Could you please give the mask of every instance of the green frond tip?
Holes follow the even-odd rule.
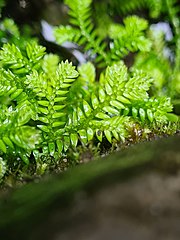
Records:
[[[54,36],[58,44],[60,44],[60,45],[67,41],[68,41],[72,42],[78,32],[72,27],[68,25],[69,26],[61,26],[54,28]]]
[[[64,79],[66,78],[65,82],[72,81],[71,79],[77,78],[79,74],[75,69],[74,65],[73,67],[71,62],[70,64],[67,59],[64,63],[63,60],[59,65],[57,70],[57,74],[60,78],[61,76],[63,80]]]
[[[72,0],[74,1],[69,0],[65,0],[65,4],[67,4],[70,8],[74,9],[79,8],[85,9],[91,5],[92,1],[93,0],[82,0],[84,1],[78,0]]]
[[[38,70],[41,64],[40,60],[42,59],[45,54],[45,47],[43,47],[39,45],[35,42],[30,42],[32,43],[27,42],[26,44],[25,51],[21,51],[19,47],[14,44],[10,44],[8,43],[3,45],[2,49],[0,51],[0,65],[6,69],[10,69],[14,74],[21,74],[21,78],[23,73],[25,75],[29,73],[34,69]]]
[[[91,6],[92,0],[88,0],[82,1],[78,0],[72,1],[68,1],[64,2],[69,6],[69,13],[70,19],[69,21],[72,26],[69,25],[65,26],[56,27],[54,30],[54,34],[56,41],[60,44],[61,44],[66,41],[71,41],[81,46],[83,46],[85,52],[88,51],[92,57],[97,54],[98,55],[95,59],[96,62],[100,65],[105,65],[111,62],[108,55],[105,50],[107,46],[106,42],[100,37],[95,29],[95,27],[92,19]]]
[[[148,94],[147,92],[149,89],[153,81],[153,79],[144,72],[140,71],[136,71],[132,73],[132,77],[128,75],[127,68],[122,62],[120,62],[115,64],[110,67],[107,67],[104,80],[101,83],[107,94],[110,95],[113,93],[114,97],[115,98],[111,100],[112,106],[115,102],[113,101],[116,101],[116,105],[120,108],[125,108],[124,104],[129,104],[133,101],[144,99],[148,99]],[[105,91],[101,89],[100,96],[98,97],[102,98],[104,92]],[[121,103],[118,104],[117,100],[119,100]],[[103,101],[105,98],[105,93],[104,96]]]
[[[115,41],[111,44],[111,54],[113,54],[114,58],[117,59],[118,57],[122,57],[126,55],[130,52],[134,52],[138,51],[138,50],[147,52],[151,50],[152,43],[149,38],[147,38],[144,31],[147,29],[148,25],[147,21],[144,19],[140,18],[137,16],[130,16],[124,19],[124,26],[123,26],[119,24],[112,24],[109,29],[109,37]]]
[[[94,65],[90,62],[86,62],[88,63],[85,63],[81,65],[78,67],[78,71],[80,75],[80,77],[83,81],[88,83],[89,84],[94,82],[95,81],[95,77],[96,73],[95,74],[95,69]]]

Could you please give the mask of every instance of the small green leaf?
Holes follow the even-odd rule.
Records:
[[[92,105],[95,110],[99,105],[99,101],[95,94],[92,94],[91,99]]]
[[[108,95],[112,95],[113,92],[111,87],[106,81],[105,88],[106,92]]]
[[[92,111],[92,110],[89,104],[84,100],[83,101],[83,106],[85,114],[87,117],[90,116],[90,115]]]
[[[50,142],[48,143],[48,147],[50,155],[50,156],[54,156],[55,150],[55,143],[54,142]]]
[[[109,106],[105,106],[104,108],[103,106],[103,110],[108,113],[112,114],[119,115],[120,112],[116,109]]]
[[[14,149],[14,146],[12,142],[9,137],[5,137],[4,135],[3,139],[4,143],[8,145],[10,148]]]
[[[69,136],[64,136],[64,151],[66,152],[68,149],[70,145],[70,141]]]
[[[136,118],[138,114],[138,110],[134,107],[132,107],[132,115],[135,119]]]
[[[57,121],[52,123],[52,127],[60,127],[61,125],[61,127],[65,125],[65,122]]]
[[[21,107],[20,108],[18,114],[18,120],[17,118],[18,126],[21,126],[27,123],[31,119],[32,115],[32,110],[30,106],[25,104]]]
[[[64,108],[66,105],[54,105],[53,108],[55,111],[58,111]]]
[[[64,105],[64,101],[65,101],[67,97],[57,97],[55,98],[54,99],[55,104],[57,102],[63,102]]]
[[[50,129],[45,125],[37,125],[37,127],[41,129],[43,131],[49,133],[50,131]]]
[[[61,95],[66,95],[69,91],[62,90],[58,90],[57,89],[56,94]]]
[[[129,99],[133,99],[135,97],[133,96],[129,93],[127,91],[123,93],[124,97]]]
[[[91,141],[92,140],[94,135],[94,131],[90,128],[88,128],[87,131],[87,135],[88,141]]]
[[[40,131],[38,131],[35,127],[25,126],[27,125],[16,128],[14,135],[12,132],[10,135],[11,140],[17,145],[22,148],[31,150],[35,148],[35,145],[40,143],[41,139]]]
[[[78,137],[77,133],[71,133],[70,136],[70,140],[73,147],[76,147],[78,142]]]
[[[123,111],[123,115],[126,116],[128,115],[130,111],[129,108],[126,107]]]
[[[49,154],[49,150],[47,142],[43,142],[42,150],[43,154],[48,155]]]
[[[113,100],[109,102],[111,103],[110,104],[115,107],[119,109],[125,109],[125,106],[121,103],[119,101]]]
[[[143,123],[145,120],[146,114],[143,108],[140,108],[139,111],[140,118]]]
[[[104,133],[107,139],[111,144],[112,142],[112,135],[110,131],[108,130],[104,130]]]
[[[61,83],[61,88],[66,89],[64,88],[69,88],[71,85],[72,84],[64,83],[62,85]]]
[[[100,102],[104,102],[106,98],[106,94],[104,90],[101,88],[99,90],[99,96]]]
[[[43,114],[47,115],[49,112],[47,108],[38,107],[39,112],[43,113]]]
[[[35,94],[38,94],[36,95],[42,98],[47,96],[46,95],[45,92],[39,92],[41,90],[37,89],[38,92]]]
[[[10,98],[13,100],[19,96],[23,91],[23,89],[16,89],[16,91],[10,95]]]
[[[116,130],[113,130],[112,132],[113,136],[117,139],[115,140],[119,140],[119,136]]]
[[[96,130],[96,134],[97,138],[101,143],[102,141],[103,134],[101,130]]]
[[[2,152],[6,153],[7,151],[6,146],[2,140],[0,138],[0,150],[2,150]]]
[[[126,104],[131,104],[131,102],[126,98],[122,96],[117,96],[117,100],[118,100],[123,103]]]
[[[90,62],[89,62],[82,64],[79,68],[78,66],[78,70],[80,74],[80,77],[84,79],[88,82],[94,82],[95,78],[95,69],[94,65]]]
[[[78,121],[83,120],[81,119],[85,119],[85,117],[83,111],[78,107],[77,109],[77,113]]]
[[[53,114],[52,117],[53,119],[58,118],[59,118],[65,115],[65,113],[63,112],[57,112]]]
[[[39,117],[38,120],[44,123],[48,124],[49,123],[49,119],[46,117]]]
[[[153,114],[151,110],[149,109],[147,109],[147,116],[150,122],[153,122]]]
[[[75,80],[71,78],[67,78],[63,81],[66,83],[70,83],[74,81]],[[68,84],[68,88],[70,86],[72,86]]]
[[[38,104],[44,106],[44,107],[48,107],[49,105],[49,101],[44,101],[46,100],[42,101],[43,100],[39,101],[38,100]]]
[[[101,119],[106,119],[111,117],[106,114],[101,112],[98,113],[94,116]]]
[[[21,154],[20,156],[24,163],[28,165],[29,163],[29,159],[27,155],[25,154]]]
[[[12,87],[7,91],[7,95],[9,95],[13,93],[17,90],[17,87]]]
[[[86,144],[88,139],[87,138],[87,134],[85,129],[81,129],[83,130],[79,130],[78,132],[80,136],[80,138],[82,142],[82,143]]]
[[[58,140],[57,138],[56,143],[58,150],[58,152],[61,153],[63,149],[63,141],[59,139]]]

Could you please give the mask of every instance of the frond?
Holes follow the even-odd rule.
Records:
[[[141,71],[135,71],[130,77],[124,64],[121,62],[107,68],[105,74],[101,76],[99,86],[97,92],[92,93],[87,100],[79,99],[80,103],[71,108],[68,119],[68,124],[65,125],[65,132],[66,144],[65,149],[70,146],[76,147],[79,140],[82,144],[86,144],[96,137],[98,141],[102,142],[104,138],[111,142],[115,140],[124,140],[131,135],[133,124],[138,124],[143,126],[145,124],[151,128],[154,123],[164,122],[164,123],[168,122],[168,112],[172,112],[172,106],[168,98],[157,99],[148,97],[148,91],[152,83],[152,78],[147,76],[146,74]]]
[[[32,113],[30,105],[27,103],[15,109],[12,108],[12,106],[8,108],[2,104],[1,108],[0,129],[0,146],[1,156],[3,152],[4,153],[7,153],[8,151],[12,152],[20,149],[26,149],[27,151],[35,149],[36,145],[40,143],[41,140],[40,131],[35,128],[28,125],[27,125],[30,119],[31,119],[31,115]]]
[[[41,67],[41,59],[43,58],[45,49],[44,47],[39,46],[35,43],[31,45],[27,43],[26,50],[25,52],[20,50],[18,47],[13,44],[5,44],[0,52],[0,63],[1,67],[0,72],[1,79],[0,80],[0,96],[5,98],[9,97],[12,102],[17,101],[17,103],[22,102],[27,99],[32,102],[35,96],[34,97],[33,91],[29,92],[29,89],[25,88],[25,79],[29,77],[27,76]]]
[[[93,8],[93,19],[95,19],[96,25],[96,31],[99,37],[100,35],[103,39],[108,37],[109,29],[110,26],[113,22],[111,18],[110,13],[111,12],[108,4],[101,1],[97,1],[99,2],[92,2],[94,3]]]
[[[147,29],[148,25],[147,21],[144,19],[140,18],[136,16],[130,16],[124,19],[124,26],[123,26],[119,24],[113,24],[110,26],[109,33],[110,38],[114,40],[111,45],[111,51],[112,57],[116,59],[121,58],[125,56],[130,52],[135,52],[137,51],[146,52],[150,51],[152,43],[149,39],[145,37],[145,35],[144,31]]]
[[[106,43],[102,41],[102,37],[99,36],[94,28],[94,25],[91,18],[92,16],[91,10],[91,6],[92,0],[86,0],[84,1],[76,0],[74,1],[65,1],[65,2],[69,7],[69,12],[70,20],[69,20],[73,27],[69,26],[62,26],[55,28],[54,33],[56,40],[59,44],[61,44],[65,41],[71,41],[84,46],[84,50],[86,51],[90,51],[90,53],[92,57],[97,54],[98,55],[95,59],[95,61],[99,63],[103,61],[107,64],[109,64],[110,63],[109,58],[105,51],[106,46],[107,47]]]
[[[55,144],[55,140],[58,139],[59,132],[63,131],[64,126],[67,120],[67,116],[66,109],[68,102],[66,101],[68,92],[71,85],[75,80],[77,78],[78,74],[72,64],[67,61],[59,64],[55,75],[50,76],[43,73],[38,74],[37,71],[29,75],[25,83],[28,89],[30,89],[36,94],[37,106],[37,116],[36,120],[37,120],[41,123],[36,126],[42,130],[44,136],[45,142],[52,142],[49,146],[49,151],[52,156],[55,152],[56,148]],[[52,150],[52,145],[53,147],[54,150]]]
[[[149,33],[149,37],[152,41],[153,43],[152,47],[151,52],[146,55],[141,52],[135,57],[135,61],[133,67],[133,69],[141,69],[150,75],[154,79],[153,86],[151,90],[153,94],[153,95],[164,96],[171,96],[173,100],[178,94],[177,93],[179,88],[178,87],[178,81],[179,69],[180,68],[176,67],[176,62],[178,67],[179,63],[177,59],[178,59],[178,51],[176,52],[177,56],[175,57],[176,61],[174,69],[171,63],[173,54],[168,46],[168,41],[165,40],[165,37],[163,32],[159,30],[153,29],[151,29]],[[178,44],[177,47],[178,49]]]
[[[76,78],[77,78],[78,74],[74,67],[68,61],[58,64],[59,59],[54,55],[46,55],[43,60],[44,52],[44,48],[35,44],[33,45],[27,44],[26,52],[23,52],[14,45],[5,44],[0,53],[0,63],[3,67],[1,71],[0,91],[1,99],[5,97],[11,104],[12,120],[7,121],[12,125],[7,125],[7,129],[11,129],[13,128],[17,130],[17,134],[13,132],[9,138],[15,144],[19,147],[21,146],[28,149],[33,147],[29,134],[31,130],[33,138],[36,139],[35,131],[39,132],[38,127],[41,131],[44,142],[43,143],[44,148],[48,147],[50,155],[53,155],[56,148],[55,142],[59,137],[59,133],[63,128],[67,120],[67,114],[65,109],[68,104],[66,100],[69,89]],[[30,120],[34,120],[34,124],[37,128],[30,127],[27,125]],[[1,149],[6,154],[6,146],[3,141]],[[5,114],[5,119],[2,120],[2,124],[8,118]],[[5,131],[4,124],[2,127],[2,133]],[[18,137],[13,138],[16,134]],[[24,138],[28,135],[28,139]],[[4,69],[9,68],[9,71]],[[25,143],[27,139],[29,142]],[[53,145],[54,150],[51,149]]]
[[[73,42],[75,37],[77,37],[78,34],[79,36],[79,31],[78,31],[69,25],[65,26],[56,27],[54,30],[54,35],[57,42],[57,43],[61,45],[62,44],[65,42],[70,41],[68,42]]]
[[[2,67],[6,69],[10,69],[13,73],[18,74],[25,75],[30,72],[34,69],[38,69],[39,68],[41,63],[40,61],[43,57],[45,53],[45,48],[41,46],[40,46],[35,42],[31,43],[27,43],[26,47],[25,52],[22,52],[18,47],[13,44],[4,44],[2,48],[2,50],[0,50],[0,63]]]

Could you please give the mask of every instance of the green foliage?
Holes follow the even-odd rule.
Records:
[[[79,45],[81,50],[88,56],[89,61],[75,68],[68,60],[59,62],[59,57],[51,53],[47,55],[45,47],[39,45],[36,40],[28,35],[22,36],[14,22],[10,19],[4,19],[0,24],[0,42],[2,46],[0,52],[0,179],[8,175],[9,168],[16,173],[23,172],[21,165],[27,169],[34,163],[33,173],[43,173],[49,165],[77,152],[79,146],[86,148],[97,145],[100,150],[102,146],[114,147],[121,143],[137,142],[141,139],[149,139],[149,136],[164,134],[174,134],[179,126],[179,118],[174,114],[171,99],[178,100],[180,91],[180,53],[179,22],[175,0],[167,0],[163,10],[154,6],[163,6],[161,1],[144,1],[131,0],[128,5],[124,0],[118,5],[122,12],[131,11],[148,5],[153,17],[159,16],[162,12],[167,13],[173,27],[173,37],[172,42],[166,41],[162,32],[154,32],[152,26],[150,30],[148,21],[135,15],[127,16],[119,23],[113,21],[109,14],[104,20],[107,25],[103,26],[100,19],[93,20],[92,0],[65,0],[69,8],[69,25],[56,27],[54,32],[57,41],[60,45],[68,40]],[[104,6],[102,16],[108,8],[113,9],[119,1],[108,1]],[[135,56],[129,69],[123,61],[127,57]],[[168,58],[164,53],[167,48],[172,50],[173,59]],[[96,6],[103,6],[99,2]]]
[[[130,52],[135,52],[139,50],[145,51],[149,51],[151,46],[151,42],[145,37],[144,30],[146,30],[148,25],[146,21],[136,16],[127,17],[124,21],[125,26],[118,24],[109,24],[109,30],[107,27],[107,33],[109,37],[109,42],[102,38],[98,31],[100,30],[96,29],[92,19],[91,6],[92,0],[80,1],[81,0],[69,1],[68,0],[64,2],[69,6],[70,25],[57,27],[54,30],[54,34],[57,42],[61,44],[66,41],[71,41],[76,43],[84,47],[84,51],[89,51],[90,57],[95,58],[95,62],[99,64],[99,66],[107,66],[112,64],[114,60],[119,61],[119,57],[123,57]],[[107,49],[109,50],[107,53]]]
[[[146,30],[148,26],[148,25],[147,21],[136,16],[131,16],[124,19],[124,25],[126,26],[122,26],[118,24],[111,24],[110,28],[109,29],[109,34],[110,38],[114,39],[114,41],[111,48],[112,49],[111,54],[112,58],[119,59],[119,57],[123,57],[129,54],[129,52],[136,52],[139,50],[142,52],[149,52],[151,48],[151,41],[144,36],[144,30]]]
[[[175,6],[176,1],[172,0],[167,0],[166,3],[169,18],[171,23],[173,27],[174,32],[172,36],[172,40],[165,39],[165,34],[160,30],[156,30],[150,29],[149,33],[149,37],[152,41],[153,45],[152,46],[151,52],[147,55],[140,53],[136,56],[135,63],[132,67],[142,69],[150,74],[154,79],[154,85],[152,89],[153,94],[163,96],[163,95],[171,97],[175,101],[179,101],[180,91],[180,53],[180,22],[178,17],[178,13],[180,13],[180,8]],[[173,47],[169,47],[170,43],[172,45],[173,42]]]
[[[45,55],[45,49],[35,43],[31,45],[27,43],[26,50],[22,51],[16,46],[12,44],[5,44],[0,52],[1,76],[0,87],[1,105],[0,134],[1,138],[0,143],[1,156],[4,158],[6,154],[17,154],[28,164],[30,154],[33,150],[36,160],[43,156],[51,156],[56,159],[67,152],[68,148],[74,148],[80,143],[85,146],[91,141],[95,139],[101,142],[106,140],[111,143],[118,141],[124,141],[131,137],[133,127],[138,124],[142,129],[146,126],[150,131],[159,125],[169,123],[170,115],[167,113],[172,111],[172,106],[169,99],[165,98],[150,98],[148,92],[153,80],[141,71],[137,70],[129,74],[126,67],[123,62],[116,63],[106,69],[105,73],[100,75],[100,82],[95,82],[95,69],[91,63],[85,64],[78,68],[79,74],[69,61],[58,63],[58,58],[54,55]],[[176,118],[171,117],[176,122]],[[77,77],[77,81],[73,83]]]

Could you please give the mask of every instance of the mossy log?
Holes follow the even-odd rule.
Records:
[[[78,240],[110,240],[108,239],[139,240],[164,240],[169,239],[174,240],[179,239],[180,233],[179,227],[180,221],[180,148],[180,137],[174,136],[150,142],[142,143],[122,151],[114,153],[100,160],[95,161],[76,167],[56,176],[51,177],[44,179],[37,183],[31,183],[10,192],[4,196],[0,196],[0,239],[5,240],[11,239],[46,240],[67,240],[71,239]]]

